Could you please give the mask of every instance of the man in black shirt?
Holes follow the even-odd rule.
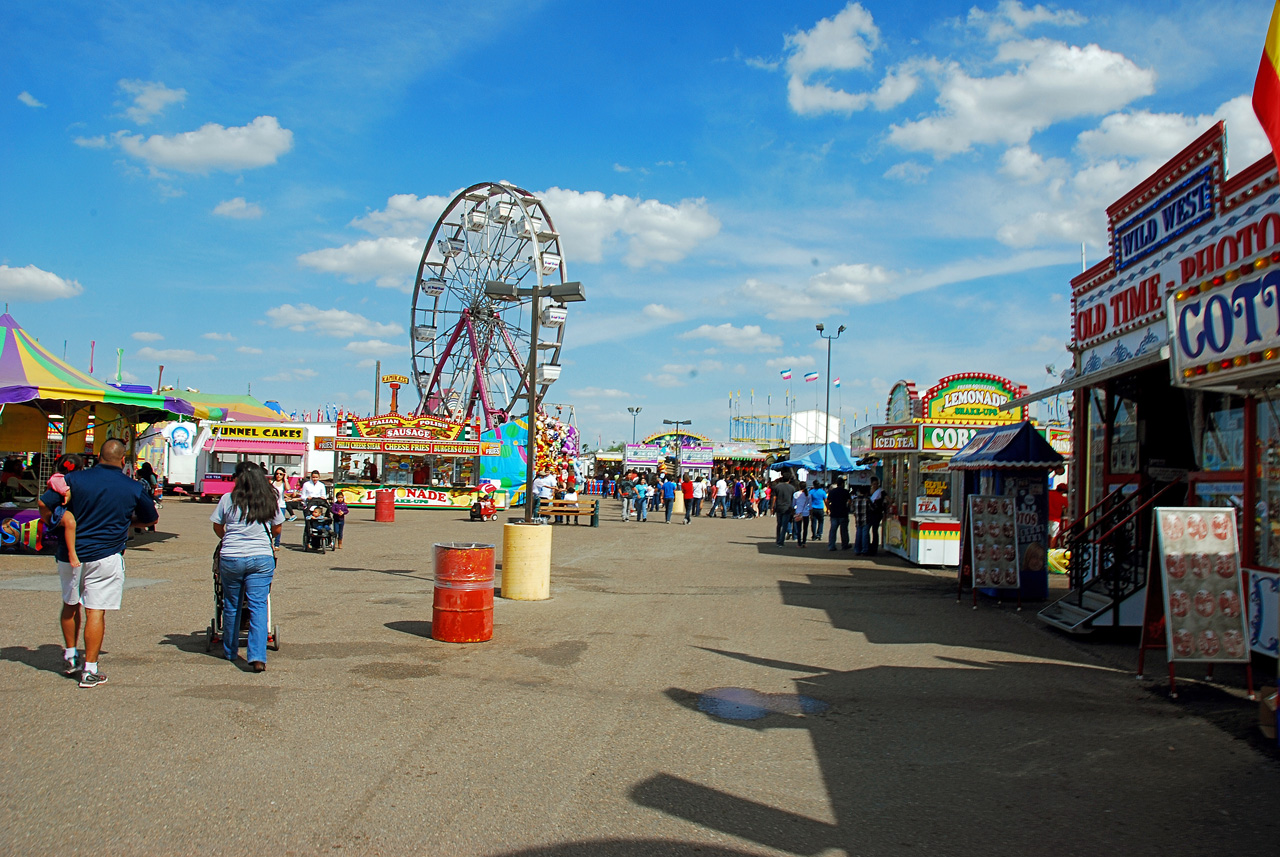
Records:
[[[831,488],[827,493],[826,502],[828,514],[830,521],[828,539],[828,550],[836,551],[835,542],[839,529],[843,549],[848,550],[850,546],[849,533],[850,500],[852,496],[845,486],[843,477],[836,477]]]
[[[791,526],[794,515],[794,507],[793,503],[795,488],[791,481],[789,470],[783,472],[782,476],[771,484],[771,501],[772,509],[776,517],[776,544],[780,547],[784,546],[785,536]]]

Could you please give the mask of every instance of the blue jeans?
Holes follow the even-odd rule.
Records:
[[[275,557],[268,556],[224,557],[220,559],[220,572],[223,597],[223,646],[227,659],[234,661],[238,655],[242,597],[246,600],[249,613],[247,660],[265,663],[268,629],[267,603],[275,568]]]
[[[863,519],[859,519],[856,529],[854,547],[855,554],[864,555],[869,552],[870,544],[870,527]]]
[[[663,497],[663,503],[665,514],[665,520],[668,524],[671,520],[673,508],[673,498]]]
[[[648,503],[647,498],[642,499],[638,499],[635,505],[637,520],[642,522],[647,520]]]
[[[783,547],[786,536],[791,532],[791,530],[793,524],[794,512],[789,508],[784,511],[775,511],[776,521],[776,546]]]
[[[713,500],[709,517],[715,517],[716,510],[719,509],[721,517],[725,519],[726,515],[725,498],[722,496],[718,496]]]
[[[849,516],[834,516],[833,514],[829,523],[828,534],[828,546],[830,550],[835,550],[835,546],[838,535],[843,549],[848,549],[850,545],[849,536]]]
[[[817,540],[822,539],[825,510],[813,510],[810,515],[810,519],[812,531],[812,539]]]

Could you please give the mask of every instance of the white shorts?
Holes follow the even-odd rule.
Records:
[[[62,601],[68,605],[83,604],[84,608],[102,610],[120,610],[125,577],[125,567],[123,554],[114,554],[99,560],[86,562],[78,567],[73,567],[67,562],[58,561],[57,565],[62,587]]]

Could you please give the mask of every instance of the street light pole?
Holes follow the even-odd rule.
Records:
[[[826,386],[826,404],[824,414],[824,474],[829,473],[829,448],[830,438],[829,433],[830,417],[829,413],[831,381],[831,343],[842,334],[846,327],[841,324],[833,336],[829,336],[824,333],[824,325],[820,323],[815,326],[817,331],[821,337],[827,340],[827,363]]]
[[[642,407],[639,406],[635,407],[628,407],[627,410],[633,417],[633,439],[632,443],[636,444],[636,418],[642,410]]]

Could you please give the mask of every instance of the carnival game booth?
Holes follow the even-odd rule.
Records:
[[[342,477],[336,481],[335,492],[345,492],[349,506],[373,508],[380,490],[394,490],[395,508],[468,509],[481,494],[491,495],[499,509],[508,507],[509,493],[493,482],[481,480],[482,458],[498,457],[502,451],[502,443],[480,440],[479,423],[466,424],[435,416],[408,416],[390,413],[365,419],[347,418],[338,421],[334,438],[317,438],[314,445],[318,452],[330,455],[330,467]]]
[[[625,444],[625,469],[650,474],[671,474],[678,477],[686,473],[696,476],[710,477],[713,469],[714,444],[709,438],[686,431],[674,432],[661,432],[648,436],[640,444]]]
[[[1141,626],[1143,619],[1157,507],[1215,507],[1234,510],[1252,652],[1277,656],[1277,595],[1280,588],[1280,342],[1277,311],[1280,288],[1280,178],[1270,155],[1226,178],[1226,128],[1219,122],[1106,209],[1112,252],[1072,281],[1072,364],[1057,385],[1012,403],[1016,405],[1073,392],[1075,466],[1070,475],[1070,524],[1061,539],[1071,552],[1071,592],[1039,613],[1047,624],[1078,634],[1109,625]]]
[[[900,381],[891,390],[886,408],[887,424],[870,426],[863,435],[867,446],[853,452],[880,461],[886,506],[882,544],[888,551],[921,565],[959,566],[964,487],[962,475],[949,469],[949,459],[985,427],[1023,422],[1026,416],[1023,407],[1001,410],[1008,402],[1025,394],[1026,388],[1002,377],[983,373],[962,373],[945,377],[921,396],[912,381]]]
[[[1065,460],[1029,421],[1010,426],[989,428],[978,431],[967,445],[949,459],[949,469],[963,473],[963,509],[959,587],[969,584],[994,596],[1001,590],[1016,589],[1021,600],[1045,600],[1048,596],[1048,565],[1050,473],[1064,465]],[[998,532],[990,525],[984,533],[973,525],[976,520],[993,520],[992,514],[1001,515],[1007,506],[1011,516]],[[990,501],[998,498],[998,506]]]

